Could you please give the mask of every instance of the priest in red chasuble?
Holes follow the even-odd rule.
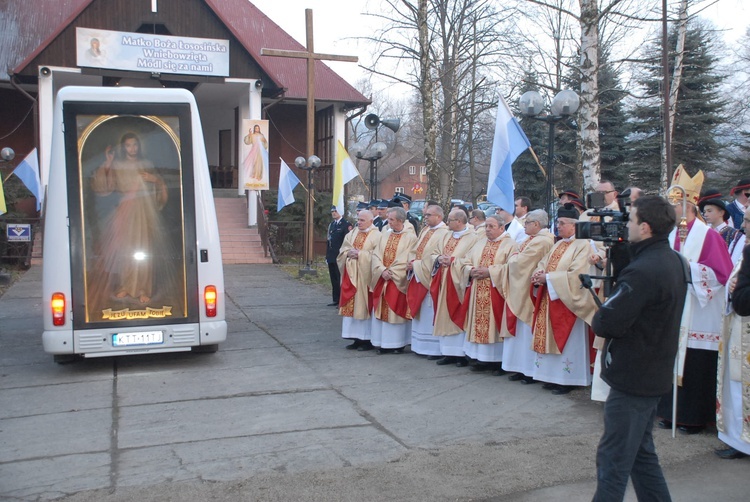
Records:
[[[530,280],[539,263],[549,252],[554,244],[554,236],[548,229],[548,215],[544,210],[538,209],[525,214],[524,227],[528,238],[520,244],[518,252],[511,256],[508,263],[507,272],[504,276],[503,290],[507,291],[506,304],[506,316],[510,319],[515,318],[515,332],[505,338],[503,345],[502,368],[506,371],[516,372],[509,379],[528,384],[535,383],[534,379],[536,354],[533,349],[533,336],[531,328],[535,305],[534,288]],[[505,323],[512,325],[512,321]]]
[[[354,340],[346,348],[352,350],[371,350],[371,321],[370,317],[372,298],[371,292],[369,288],[372,277],[372,258],[373,252],[381,240],[381,234],[373,223],[373,214],[368,210],[360,210],[357,216],[357,228],[347,234],[337,257],[337,263],[341,272],[342,281],[339,308],[339,313],[342,317],[342,338]]]
[[[411,333],[411,323],[406,295],[408,283],[407,278],[407,266],[409,259],[409,254],[417,240],[415,232],[405,229],[406,211],[400,207],[389,208],[387,213],[389,230],[382,232],[380,242],[373,255],[371,287],[373,291],[372,339],[373,346],[378,347],[378,354],[393,353],[402,353],[405,346],[410,343]]]
[[[411,332],[411,352],[426,356],[430,359],[437,359],[441,358],[440,345],[440,339],[433,335],[434,306],[429,290],[434,260],[433,255],[439,254],[439,250],[442,246],[444,236],[450,232],[443,221],[444,213],[442,208],[437,205],[428,205],[423,211],[423,221],[424,225],[420,233],[416,246],[410,253],[407,268],[407,274],[409,281],[407,292],[407,300],[412,321]]]
[[[449,232],[443,236],[442,242],[433,258],[434,266],[430,291],[435,307],[435,316],[433,330],[433,335],[439,339],[440,351],[443,358],[437,361],[438,365],[456,364],[465,367],[468,363],[464,356],[464,344],[465,340],[464,321],[466,313],[466,306],[464,298],[465,283],[461,284],[461,273],[460,260],[468,254],[478,239],[473,227],[468,224],[468,217],[462,209],[454,208],[448,216],[448,224]]]
[[[464,302],[466,303],[467,313],[465,322],[466,338],[464,349],[466,356],[479,362],[471,370],[476,371],[493,370],[498,374],[502,374],[501,364],[503,349],[503,331],[508,331],[504,323],[505,315],[505,299],[507,292],[502,290],[503,276],[506,272],[509,257],[517,250],[517,243],[505,229],[504,221],[500,215],[490,215],[486,221],[486,238],[478,242],[467,256],[461,260],[462,276],[463,283],[467,285]]]
[[[575,239],[575,225],[578,220],[578,212],[570,203],[558,209],[556,225],[560,239],[538,266],[531,278],[531,283],[537,287],[534,313],[532,321],[533,349],[536,353],[534,378],[545,383],[545,387],[555,394],[566,394],[575,386],[589,386],[592,380],[591,355],[592,342],[588,327],[596,310],[596,304],[588,290],[581,288],[579,274],[591,274],[592,247],[589,239]]]

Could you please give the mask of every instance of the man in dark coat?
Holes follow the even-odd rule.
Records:
[[[393,200],[398,201],[402,206],[407,213],[407,220],[411,223],[414,228],[416,235],[419,235],[420,229],[420,223],[409,211],[412,199],[411,197],[405,194],[396,192],[394,196]]]
[[[377,199],[376,201],[377,203],[376,210],[371,211],[377,216],[373,219],[373,223],[380,231],[387,223],[387,218],[385,214],[387,210],[388,206],[388,201],[384,199]]]
[[[344,240],[346,234],[351,230],[352,226],[347,220],[342,217],[335,206],[331,206],[331,212],[333,220],[328,226],[327,240],[326,261],[328,266],[330,279],[332,286],[332,297],[333,301],[327,306],[338,306],[340,297],[340,285],[341,281],[340,272],[337,263],[337,257]]]
[[[616,287],[609,298],[593,317],[592,327],[595,333],[607,341],[602,354],[602,378],[611,388],[604,409],[604,432],[597,451],[597,488],[593,501],[609,502],[622,500],[630,477],[639,500],[670,500],[669,491],[656,455],[652,432],[657,406],[661,396],[671,389],[675,356],[677,352],[681,317],[690,276],[684,259],[670,248],[668,236],[675,224],[675,210],[664,198],[646,195],[633,202],[627,226],[633,254],[632,262],[619,273]]]

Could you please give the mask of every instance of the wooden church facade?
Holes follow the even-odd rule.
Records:
[[[271,189],[277,188],[280,157],[293,168],[294,158],[306,155],[306,60],[261,56],[261,48],[305,51],[303,47],[247,0],[62,0],[51,2],[44,0],[10,0],[0,28],[0,97],[5,105],[0,110],[0,137],[6,136],[1,146],[11,146],[17,151],[17,161],[38,146],[43,186],[50,166],[51,116],[56,92],[66,85],[156,87],[182,87],[194,93],[200,110],[209,163],[212,167],[212,180],[219,187],[238,189],[236,170],[239,163],[243,119],[269,120],[269,184]],[[224,76],[170,73],[147,69],[136,71],[114,67],[90,67],[77,65],[81,41],[76,28],[133,34],[144,34],[228,41],[228,72]],[[323,63],[315,61],[315,153],[324,163],[316,174],[316,189],[330,191],[336,141],[345,142],[346,113],[366,109],[371,102]],[[289,14],[303,16],[304,12]]]

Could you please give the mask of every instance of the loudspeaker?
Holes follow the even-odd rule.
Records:
[[[394,132],[398,131],[400,127],[400,119],[385,119],[380,121],[380,124],[390,129]]]
[[[379,117],[375,114],[368,114],[365,118],[365,125],[368,129],[373,130],[377,128],[380,123],[380,121]]]

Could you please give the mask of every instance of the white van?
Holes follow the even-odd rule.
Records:
[[[43,278],[44,329],[43,348],[61,363],[79,356],[94,357],[163,352],[188,351],[216,352],[218,344],[226,339],[223,270],[218,229],[201,126],[194,98],[187,90],[172,89],[64,87],[56,98],[46,205],[44,216]]]

